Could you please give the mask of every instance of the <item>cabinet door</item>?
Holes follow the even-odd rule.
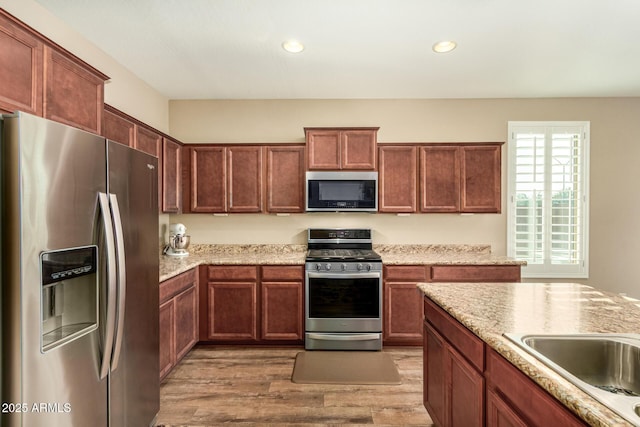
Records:
[[[258,340],[257,331],[257,281],[239,282],[208,282],[208,339],[214,341],[254,341]]]
[[[303,282],[302,280],[294,282],[261,282],[262,313],[261,338],[264,340],[278,340],[299,341],[303,341]]]
[[[267,166],[266,190],[267,192],[267,212],[277,213],[278,212],[304,212],[304,174],[305,168],[304,147],[300,146],[269,146],[266,148]]]
[[[458,212],[460,209],[460,148],[451,146],[429,146],[420,148],[420,180],[421,212]]]
[[[451,346],[447,344],[447,359],[445,372],[448,377],[448,387],[447,402],[446,406],[449,413],[450,426],[455,427],[479,427],[483,426],[484,416],[484,377],[479,373],[455,350]]]
[[[194,147],[189,149],[191,159],[190,166],[190,208],[191,212],[207,213],[226,212],[227,201],[226,180],[227,173],[226,164],[226,148],[222,147]]]
[[[346,130],[342,131],[340,136],[341,140],[341,168],[355,170],[376,170],[377,138],[377,130],[366,130]]]
[[[407,213],[416,212],[417,208],[417,170],[418,166],[417,161],[417,147],[413,146],[383,146],[379,148],[379,212],[403,212]]]
[[[262,212],[263,190],[262,165],[262,147],[248,147],[235,146],[227,148],[228,180],[228,212]]]
[[[486,408],[487,426],[508,427],[527,427],[527,424],[511,409],[507,403],[502,400],[499,396],[490,389],[487,389],[486,394]]]
[[[161,379],[169,373],[176,363],[175,320],[175,301],[171,299],[161,305],[159,309],[159,328],[160,334],[159,339],[160,345],[159,352],[159,361],[160,371],[159,375]]]
[[[102,135],[108,139],[134,148],[135,142],[136,127],[135,123],[108,107],[106,105],[103,114],[103,118]]]
[[[163,138],[162,171],[162,211],[166,213],[181,213],[181,145],[178,143],[167,138]]]
[[[445,373],[445,366],[446,356],[445,341],[426,321],[424,324],[423,369],[424,374],[423,383],[423,402],[435,424],[441,426],[447,426],[445,399],[447,389]]]
[[[429,281],[429,270],[426,266],[409,265],[401,266],[384,266],[383,295],[383,335],[384,343],[390,344],[415,345],[421,345],[423,340],[422,332],[423,316],[423,299],[417,289],[416,283]]]
[[[44,87],[44,117],[97,134],[101,134],[104,93],[104,77],[98,76],[73,58],[46,46],[44,50],[44,68],[45,72]]]
[[[306,133],[308,164],[308,170],[337,170],[341,168],[341,155],[340,132],[337,130],[307,130]]]
[[[461,175],[462,195],[461,208],[462,212],[481,212],[500,213],[501,209],[501,146],[497,145],[493,146],[467,146],[463,147]]]
[[[13,112],[19,110],[39,116],[43,115],[42,89],[43,85],[43,43],[36,36],[25,30],[17,23],[7,16],[0,9],[0,110],[7,112]]]
[[[148,128],[138,125],[136,128],[135,148],[156,157],[160,160],[162,155],[162,135]]]
[[[422,326],[423,320],[422,299],[419,294],[416,286],[416,282],[393,282],[384,280],[384,313],[383,338],[384,342],[389,344],[418,345],[422,344]]]
[[[197,287],[195,283],[192,286],[175,297],[175,356],[177,362],[196,344],[198,338],[198,308]]]

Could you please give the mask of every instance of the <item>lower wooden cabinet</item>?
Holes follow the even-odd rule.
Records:
[[[521,282],[521,265],[435,265],[431,267],[431,282]]]
[[[482,370],[484,366],[484,345],[481,340],[468,331],[428,300],[425,301],[424,344],[423,349],[424,389],[423,402],[436,425],[446,427],[450,426],[471,427],[484,425],[484,394],[485,384]],[[445,338],[440,334],[446,332],[449,334]],[[460,349],[464,349],[468,352],[463,355]]]
[[[487,402],[487,425],[525,426],[549,426],[553,425],[571,427],[583,426],[588,425],[571,412],[532,380],[492,349],[487,348],[486,353]]]
[[[416,286],[418,282],[428,282],[428,266],[385,266],[383,280],[383,344],[392,345],[422,345],[422,323],[423,315],[422,300]]]
[[[304,293],[303,276],[304,272],[302,266],[262,266],[261,271],[261,340],[268,341],[288,341],[300,343],[304,341]]]
[[[171,370],[198,341],[198,285],[196,268],[166,281],[160,283],[160,312],[159,316],[160,328],[160,379],[164,378]]]
[[[201,339],[205,341],[231,343],[301,343],[303,339],[304,304],[303,287],[303,266],[205,266],[207,283],[206,304],[202,306],[206,313],[207,328],[201,331]]]
[[[257,341],[258,305],[258,266],[208,266],[207,271],[207,330],[205,339],[210,341],[247,342]]]
[[[587,426],[584,422],[542,388],[431,300],[425,297],[424,302],[425,319],[424,323],[423,372],[423,403],[436,426],[443,427],[455,426],[526,427],[566,426],[570,427]]]
[[[486,408],[487,426],[513,427],[527,427],[527,425],[517,414],[500,396],[489,389],[486,393]]]
[[[417,265],[393,265],[384,267],[383,286],[383,344],[388,345],[423,345],[423,314],[422,299],[416,285],[420,282],[520,282],[520,265],[435,265],[431,266]]]

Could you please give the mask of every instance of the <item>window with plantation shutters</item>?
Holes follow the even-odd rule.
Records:
[[[508,150],[508,209],[507,250],[510,257],[527,261],[527,266],[522,268],[522,276],[534,278],[588,278],[588,186],[589,122],[508,122],[509,139]]]

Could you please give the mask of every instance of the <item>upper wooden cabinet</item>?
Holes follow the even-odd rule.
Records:
[[[164,137],[163,140],[162,165],[162,211],[166,213],[180,213],[182,204],[181,189],[181,144],[174,140]]]
[[[27,30],[23,26],[12,19],[0,9],[0,111],[11,112],[18,110],[41,116],[43,107],[42,98],[43,72],[43,41]]]
[[[501,204],[501,143],[476,143],[472,144],[385,144],[379,146],[379,212],[411,213],[419,211],[425,213],[499,213]],[[419,209],[415,206],[419,203]]]
[[[121,112],[110,106],[105,104],[104,109],[103,116],[102,135],[108,139],[112,140],[131,147],[135,147],[136,123]]]
[[[461,163],[461,212],[491,212],[500,213],[501,209],[501,143],[492,145],[470,145],[462,148]]]
[[[0,110],[11,112],[18,110],[41,116],[97,134],[101,134],[104,93],[104,83],[108,77],[0,9]]]
[[[307,166],[309,170],[376,170],[377,141],[377,132],[379,128],[305,128],[305,135],[307,146]]]
[[[162,144],[163,136],[152,128],[149,128],[143,125],[137,125],[135,132],[136,132],[135,139],[134,148],[143,152],[147,153],[156,157],[160,160],[162,157]]]
[[[149,126],[109,105],[104,106],[102,133],[106,138],[129,146],[154,156],[158,158],[159,200],[159,207],[162,213],[181,213],[182,209],[182,143],[154,129]]]
[[[262,212],[263,196],[263,182],[262,163],[263,149],[259,146],[231,146],[227,148],[227,162],[228,178],[227,187],[229,196],[228,199],[228,212]]]
[[[304,174],[305,168],[304,147],[295,145],[282,145],[278,146],[266,146],[266,211],[272,213],[294,213],[303,212],[305,207],[304,198],[305,193],[304,186]]]
[[[195,213],[206,213],[225,212],[227,204],[226,180],[225,146],[189,146],[186,152],[184,169],[189,172],[185,176],[189,182],[183,183],[184,187],[183,195],[185,199],[183,203],[185,210]]]
[[[420,212],[426,212],[498,213],[501,211],[501,143],[483,143],[478,144],[434,145],[420,147]]]
[[[44,87],[44,117],[86,130],[100,135],[101,131],[104,97],[104,83],[106,77],[67,54],[45,46],[44,65],[45,72]]]
[[[416,146],[406,145],[388,145],[379,147],[379,205],[378,210],[381,212],[395,212],[409,213],[416,212],[417,208],[418,162],[418,150]]]
[[[462,148],[457,146],[422,146],[420,150],[420,198],[421,202],[420,211],[425,212],[460,212],[460,197],[461,191],[460,172],[461,166],[460,161]]]
[[[263,151],[261,146],[208,146],[192,146],[188,148],[189,155],[184,167],[189,171],[188,178],[188,203],[184,206],[189,208],[190,212],[213,213],[242,212],[262,212],[263,184],[262,161]]]

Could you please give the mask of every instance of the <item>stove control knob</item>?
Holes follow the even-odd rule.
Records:
[[[322,265],[319,263],[318,263],[315,265],[315,269],[319,271],[322,269]]]
[[[364,267],[363,264],[359,263],[358,262],[357,269],[359,271],[363,270]]]
[[[325,267],[326,270],[331,270],[331,264],[326,264]]]
[[[347,265],[346,263],[342,263],[341,266],[342,271],[346,271],[347,269]]]
[[[372,266],[370,263],[366,265],[366,269],[367,271],[371,271],[372,267]]]

